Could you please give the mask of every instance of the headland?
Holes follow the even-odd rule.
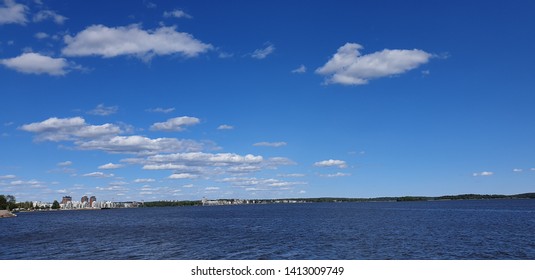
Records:
[[[16,215],[7,210],[0,210],[0,218],[3,218],[16,217]]]

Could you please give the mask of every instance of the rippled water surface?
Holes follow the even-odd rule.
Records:
[[[473,201],[333,203],[252,205],[232,206],[152,208],[27,213],[19,213],[18,218],[0,219],[0,259],[535,259],[535,200],[477,200]]]

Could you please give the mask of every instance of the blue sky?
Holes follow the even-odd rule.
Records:
[[[473,1],[306,1],[204,1],[6,1],[0,2],[0,193],[15,195],[18,200],[52,201],[68,194],[77,199],[84,195],[95,195],[100,200],[181,200],[215,198],[351,197],[485,193],[511,194],[535,191],[535,68],[535,33],[532,1]]]

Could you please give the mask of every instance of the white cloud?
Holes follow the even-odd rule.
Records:
[[[288,144],[285,142],[259,142],[252,145],[254,146],[271,147],[280,147],[285,146]]]
[[[325,83],[328,84],[334,83],[348,85],[360,85],[368,83],[369,80],[404,73],[428,62],[432,55],[424,51],[416,49],[410,50],[401,50],[397,49],[393,50],[388,49],[370,54],[362,55],[359,50],[363,48],[361,45],[354,43],[346,43],[344,46],[340,47],[336,53],[324,66],[317,69],[315,73],[326,76]]]
[[[64,58],[54,58],[36,53],[31,52],[27,53],[24,53],[17,57],[6,59],[0,60],[0,64],[2,64],[7,67],[15,70],[22,73],[29,74],[46,74],[54,76],[62,76],[68,73],[69,68],[75,69],[76,67],[72,65]]]
[[[20,129],[38,134],[36,139],[42,141],[48,140],[49,141],[53,141],[74,140],[82,138],[96,138],[116,134],[121,132],[120,128],[115,125],[109,123],[101,125],[88,125],[83,118],[79,117],[67,118],[60,119],[60,118],[53,117],[41,122],[40,122],[23,125]]]
[[[64,167],[71,166],[73,163],[70,161],[63,161],[65,162],[61,162],[57,163],[57,166]]]
[[[307,69],[304,65],[299,65],[301,66],[291,71],[291,73],[297,73],[299,74],[306,73]]]
[[[187,33],[177,32],[174,27],[163,27],[153,30],[143,30],[137,25],[133,25],[122,27],[109,27],[102,25],[93,25],[88,27],[74,36],[65,36],[64,40],[67,45],[61,52],[67,56],[101,56],[107,58],[125,55],[133,55],[149,61],[155,55],[167,55],[179,53],[187,57],[193,57],[212,49],[211,45],[203,43]]]
[[[475,177],[478,176],[491,176],[495,173],[487,171],[482,171],[484,172],[474,173],[471,175]]]
[[[148,170],[172,170],[176,173],[186,173],[203,174],[209,176],[216,174],[233,173],[238,174],[242,174],[260,171],[265,168],[274,168],[279,162],[272,163],[268,160],[264,160],[262,156],[257,156],[249,154],[243,156],[231,153],[215,153],[193,152],[185,153],[160,154],[148,157],[143,161],[138,163],[144,164],[143,169]]]
[[[112,153],[148,154],[182,151],[198,151],[203,149],[204,145],[193,140],[181,140],[173,138],[157,138],[153,139],[142,136],[134,135],[130,136],[116,136],[109,138],[102,138],[89,141],[81,141],[77,142],[78,148],[84,150],[100,150]]]
[[[142,169],[147,170],[185,170],[189,169],[189,167],[183,164],[176,164],[170,163],[166,163],[164,164],[150,164],[144,165]]]
[[[251,55],[251,57],[258,59],[263,59],[275,51],[275,48],[273,44],[268,43],[268,44],[265,48],[261,49],[256,49]]]
[[[330,178],[338,177],[342,177],[351,176],[351,174],[350,173],[346,173],[336,172],[338,173],[328,174],[323,174],[319,176]]]
[[[88,114],[102,116],[107,116],[113,114],[115,114],[118,110],[118,106],[109,106],[107,107],[103,104],[98,104],[96,108],[91,110],[87,112]]]
[[[285,157],[272,157],[268,159],[265,162],[266,167],[272,168],[279,165],[295,165],[296,163],[290,159]]]
[[[4,7],[0,7],[0,25],[5,24],[19,24],[23,25],[27,23],[26,12],[27,14],[28,8],[26,5],[18,4],[11,0],[4,0]]]
[[[22,126],[21,128],[26,131],[38,133],[60,130],[65,129],[78,128],[86,125],[85,120],[80,117],[67,118],[61,119],[53,117],[44,121],[36,123],[27,124]]]
[[[262,170],[262,166],[258,165],[239,165],[237,166],[232,166],[227,169],[227,172],[237,174],[244,174],[249,173],[258,172]]]
[[[156,138],[154,139],[138,135],[124,136],[118,136],[117,134],[122,132],[118,126],[112,124],[94,125],[87,124],[83,118],[78,117],[64,119],[52,118],[40,122],[23,125],[20,129],[30,132],[36,133],[36,140],[41,141],[64,141],[69,140],[73,141],[77,148],[83,150],[99,150],[111,153],[121,153],[147,155],[180,151],[187,152],[195,152],[204,149],[205,144],[191,140],[181,140],[174,138]]]
[[[109,178],[114,176],[114,174],[108,174],[101,172],[92,172],[90,173],[84,174],[81,176],[88,177],[105,178]]]
[[[314,163],[314,166],[319,167],[333,167],[346,168],[347,166],[346,162],[342,160],[338,160],[331,159],[327,160],[321,161]]]
[[[158,7],[157,6],[155,3],[148,1],[143,1],[146,7],[150,9],[154,9]]]
[[[123,187],[119,186],[110,186],[106,187],[96,187],[97,190],[102,191],[128,191],[128,188]]]
[[[223,59],[228,58],[230,58],[234,56],[234,55],[235,54],[226,52],[220,51],[219,52],[218,57]]]
[[[148,178],[137,178],[139,179],[135,179],[134,182],[137,183],[145,183],[154,182],[155,180],[156,179]]]
[[[39,32],[35,34],[34,37],[38,39],[44,39],[49,37],[50,36],[46,33],[42,32]]]
[[[74,135],[79,137],[86,138],[95,138],[112,135],[121,132],[120,128],[115,125],[107,123],[106,124],[100,125],[87,125],[80,128],[79,127],[79,131],[75,132]]]
[[[53,11],[49,10],[43,10],[38,12],[38,13],[34,15],[33,20],[35,22],[41,22],[46,20],[51,19],[57,24],[63,24],[68,18],[64,16],[60,15]]]
[[[179,163],[177,162],[186,163],[189,165],[200,166],[224,166],[236,164],[260,164],[263,160],[263,156],[256,156],[249,154],[243,156],[231,153],[221,153],[215,154],[199,152],[193,152],[191,153],[179,153],[160,155],[156,155],[148,157],[148,161],[158,163]]]
[[[279,177],[289,178],[298,177],[305,177],[305,174],[297,173],[292,173],[288,174],[278,174]]]
[[[199,176],[195,174],[185,173],[176,173],[171,175],[167,178],[172,179],[193,179],[198,177]]]
[[[228,183],[235,187],[240,187],[244,188],[249,187],[254,187],[258,190],[270,190],[274,188],[285,188],[298,185],[303,185],[307,184],[306,182],[286,181],[275,179],[270,178],[268,179],[259,178],[251,177],[229,177],[218,181],[221,182]]]
[[[102,165],[97,168],[99,169],[103,169],[107,170],[110,169],[117,169],[123,167],[123,165],[119,164],[108,163],[103,165]]]
[[[2,175],[1,174],[0,179],[13,179],[17,177],[14,175],[8,174],[10,175]]]
[[[163,108],[157,107],[159,108],[152,108],[145,110],[149,112],[166,113],[170,113],[174,111],[176,109],[174,108]]]
[[[523,170],[524,169],[515,168],[514,167],[513,172],[522,172]]]
[[[224,124],[221,125],[217,127],[219,128],[216,129],[221,130],[230,130],[234,129],[234,127],[230,125]]]
[[[167,18],[171,17],[178,18],[192,18],[192,16],[188,14],[181,10],[176,9],[172,11],[165,11],[163,15],[163,16]]]
[[[197,118],[193,117],[184,116],[182,117],[178,117],[169,119],[165,122],[154,123],[151,127],[151,130],[168,131],[182,131],[184,130],[184,126],[189,126],[198,124],[201,121]]]

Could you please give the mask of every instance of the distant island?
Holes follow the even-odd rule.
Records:
[[[309,198],[296,198],[274,199],[226,199],[208,200],[205,198],[202,200],[178,201],[160,201],[144,202],[142,207],[156,207],[179,206],[200,206],[223,205],[265,204],[290,203],[332,203],[355,202],[399,202],[422,201],[435,201],[458,200],[478,200],[501,199],[535,199],[535,193],[521,193],[523,194],[507,195],[491,194],[493,195],[473,194],[447,195],[435,197],[419,196],[384,197],[368,198],[349,198],[331,197]]]

